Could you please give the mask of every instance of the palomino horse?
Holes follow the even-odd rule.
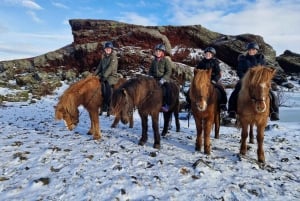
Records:
[[[264,150],[263,148],[264,132],[268,119],[270,102],[269,93],[271,85],[271,81],[276,71],[274,68],[272,68],[261,66],[257,66],[248,70],[242,80],[242,84],[241,89],[238,96],[238,101],[237,108],[238,120],[242,130],[241,133],[241,141],[240,154],[245,155],[247,150],[247,144],[246,140],[248,136],[248,129],[256,125],[257,129],[257,141],[258,145],[257,154],[259,162],[265,162]]]
[[[218,100],[218,92],[214,86],[211,82],[211,69],[207,70],[194,69],[194,77],[192,81],[189,94],[191,101],[191,109],[195,120],[197,132],[197,136],[195,146],[195,151],[201,151],[202,141],[202,133],[204,133],[204,154],[210,154],[211,148],[210,139],[210,135],[212,128],[213,124],[215,124],[215,138],[219,139],[220,119],[220,110]]]
[[[99,124],[99,110],[102,104],[103,99],[101,93],[101,85],[99,80],[97,76],[93,76],[91,75],[71,85],[63,94],[60,98],[58,103],[55,108],[55,118],[58,120],[64,120],[66,126],[69,130],[73,130],[77,125],[79,121],[79,112],[78,108],[81,104],[88,111],[91,122],[91,127],[88,133],[92,135],[95,140],[101,139],[101,134]]]
[[[144,76],[140,76],[142,77],[133,78],[124,83],[121,87],[114,92],[112,97],[111,106],[112,112],[115,116],[120,118],[122,123],[127,124],[130,118],[132,117],[134,108],[136,107],[141,118],[142,128],[142,135],[139,141],[139,145],[143,145],[147,142],[148,136],[147,132],[148,128],[148,115],[150,115],[152,119],[152,125],[154,136],[154,148],[160,148],[160,138],[158,121],[159,119],[159,113],[161,109],[163,96],[161,87],[155,79],[150,77]],[[169,122],[169,118],[168,120],[163,120]],[[179,99],[179,96],[176,97]]]

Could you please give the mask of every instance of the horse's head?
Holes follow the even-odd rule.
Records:
[[[130,118],[131,115],[132,117],[133,111],[133,103],[131,97],[130,98],[125,88],[120,88],[113,92],[111,102],[111,106],[112,114],[120,118],[122,123],[125,124],[126,124],[129,122]]]
[[[250,98],[254,105],[255,109],[258,113],[262,113],[266,111],[269,106],[268,105],[266,101],[267,100],[269,100],[269,93],[271,86],[271,80],[273,77],[276,71],[274,68],[260,67],[254,67],[256,68],[251,68],[248,73],[248,75],[246,74],[245,80],[243,84],[242,85],[243,87],[247,87]]]
[[[206,70],[194,69],[194,77],[191,84],[190,95],[191,100],[196,104],[197,109],[201,111],[205,111],[207,107],[210,95],[211,81],[210,82],[212,69]]]
[[[55,119],[58,120],[63,120],[66,126],[69,130],[73,130],[77,125],[79,121],[79,112],[77,108],[76,108],[72,110],[71,111],[68,107],[64,107],[62,104],[58,104],[55,108]]]

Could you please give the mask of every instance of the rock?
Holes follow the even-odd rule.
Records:
[[[286,50],[283,54],[277,57],[276,59],[279,64],[286,73],[295,73],[299,74],[300,72],[300,54],[298,54],[288,50]]]

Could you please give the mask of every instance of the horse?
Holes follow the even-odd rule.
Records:
[[[241,89],[238,96],[237,108],[238,122],[241,128],[241,139],[240,154],[245,155],[247,150],[247,146],[248,128],[250,128],[250,139],[253,134],[253,126],[256,126],[257,130],[257,137],[256,135],[258,145],[257,152],[258,161],[264,163],[265,159],[263,146],[264,134],[264,130],[267,124],[268,118],[270,111],[270,102],[269,93],[271,86],[271,81],[275,74],[276,69],[264,66],[257,66],[248,70],[244,77],[241,79],[242,84]]]
[[[161,87],[157,81],[153,78],[148,76],[141,76],[139,77],[133,78],[127,81],[113,93],[112,98],[111,104],[111,108],[112,112],[115,116],[120,117],[122,123],[127,124],[130,118],[132,117],[134,108],[137,108],[139,115],[141,119],[142,129],[142,135],[139,141],[138,145],[143,145],[147,142],[148,136],[147,132],[148,128],[148,115],[150,115],[152,120],[152,127],[154,135],[154,143],[153,147],[159,149],[160,147],[160,138],[158,122],[159,118],[159,114],[162,106],[163,100],[163,92]],[[164,126],[169,124],[169,119],[164,119]],[[178,90],[178,94],[177,99],[179,99],[179,87]],[[169,115],[163,115],[166,117]]]
[[[98,77],[96,76],[90,75],[85,78],[71,85],[62,95],[59,99],[59,101],[55,107],[55,120],[64,120],[66,126],[69,130],[73,130],[79,122],[79,112],[78,108],[81,104],[88,111],[91,122],[91,126],[88,134],[92,135],[94,140],[101,140],[101,135],[99,123],[99,116],[98,116],[103,100],[101,92],[101,85]]]
[[[218,92],[215,87],[211,82],[211,76],[212,70],[210,69],[208,70],[194,69],[194,76],[191,83],[189,94],[191,101],[191,110],[195,120],[197,135],[195,146],[195,151],[201,151],[202,141],[202,133],[204,133],[204,153],[209,155],[211,150],[210,137],[210,133],[214,123],[215,127],[215,138],[217,139],[219,138],[220,122],[220,110],[219,103]]]

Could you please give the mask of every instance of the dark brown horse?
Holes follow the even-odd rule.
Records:
[[[249,69],[245,75],[242,80],[242,86],[238,96],[237,112],[238,116],[238,120],[242,130],[241,133],[241,141],[240,154],[245,155],[247,150],[247,145],[248,129],[252,130],[254,125],[257,127],[257,141],[258,145],[257,154],[259,162],[265,162],[265,159],[263,146],[264,134],[264,130],[267,124],[269,114],[270,102],[269,93],[271,85],[271,81],[276,71],[275,69],[263,66],[257,66]]]
[[[88,111],[91,122],[91,127],[87,134],[92,134],[95,140],[101,139],[101,135],[99,123],[99,110],[102,104],[103,99],[101,93],[101,85],[99,80],[97,76],[88,76],[88,77],[77,82],[71,85],[63,94],[59,99],[59,101],[55,108],[55,118],[58,120],[64,120],[66,126],[69,130],[73,130],[77,125],[79,121],[79,112],[78,108],[81,104]]]
[[[210,135],[211,131],[214,123],[215,127],[215,138],[219,138],[220,120],[220,110],[218,100],[218,93],[215,87],[211,82],[211,70],[206,70],[194,69],[194,77],[191,83],[190,91],[189,93],[191,101],[191,109],[195,120],[197,132],[197,136],[195,146],[195,151],[201,151],[202,141],[202,133],[204,133],[204,153],[209,155],[211,150]]]
[[[137,108],[139,114],[141,118],[142,128],[142,136],[139,141],[139,145],[143,145],[147,142],[148,136],[147,132],[148,128],[148,115],[150,115],[152,119],[152,125],[154,136],[154,148],[160,148],[160,138],[158,121],[159,119],[159,113],[161,109],[162,103],[162,99],[163,95],[161,87],[156,80],[150,77],[144,76],[140,76],[142,77],[133,78],[124,83],[122,86],[113,93],[111,104],[111,108],[114,115],[120,117],[122,123],[127,124],[132,116],[134,108]],[[170,122],[166,118],[164,121]],[[168,123],[164,123],[164,125],[168,125]],[[176,104],[173,105],[174,109]]]

